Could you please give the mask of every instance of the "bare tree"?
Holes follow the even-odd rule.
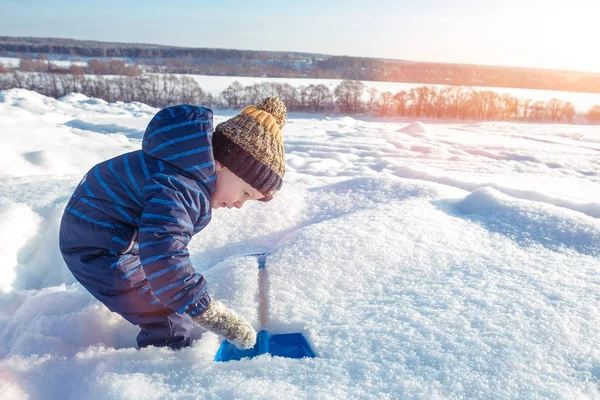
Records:
[[[448,113],[451,118],[459,118],[462,112],[464,114],[464,109],[469,98],[469,93],[462,87],[449,87],[447,93],[449,98],[448,101]]]
[[[298,111],[303,111],[307,110],[308,106],[308,98],[309,94],[307,86],[300,86],[298,89]]]
[[[447,113],[448,104],[449,100],[448,96],[449,90],[448,88],[443,88],[439,91],[434,91],[434,96],[432,100],[432,109],[434,113],[436,118],[440,118]]]
[[[396,110],[400,116],[404,116],[406,114],[407,110],[408,98],[408,94],[406,91],[402,90],[402,91],[396,93],[393,97],[393,101],[396,107]]]
[[[10,75],[8,74],[0,74],[0,90],[6,90],[15,87]]]
[[[89,96],[91,97],[103,99],[108,102],[112,101],[112,98],[108,83],[102,77],[96,76],[89,80],[90,84],[89,85]]]
[[[18,69],[22,72],[48,72],[48,62],[45,56],[41,55],[38,59],[34,60],[28,57],[20,58],[19,66]]]
[[[345,80],[340,83],[334,90],[334,94],[336,103],[339,108],[342,112],[348,113],[352,112],[352,81]]]
[[[437,88],[434,86],[425,86],[423,96],[424,94],[424,99],[423,106],[425,115],[429,117],[433,116],[435,113],[435,107],[436,99],[439,93]]]
[[[235,81],[227,87],[222,93],[222,96],[225,100],[229,109],[236,109],[240,106],[243,95],[244,88],[239,81]]]
[[[531,104],[532,100],[529,98],[525,98],[527,99],[522,99],[521,104],[521,109],[522,117],[525,121],[526,120],[529,118],[529,114],[531,110]]]
[[[98,60],[93,59],[88,61],[88,67],[90,70],[92,74],[99,75],[108,75],[110,72],[110,65],[107,63],[102,62]]]
[[[562,116],[564,116],[569,123],[573,123],[574,118],[575,114],[575,109],[574,105],[570,102],[566,102],[562,107],[561,111],[560,112]]]
[[[593,123],[600,123],[600,105],[595,105],[589,109],[586,115],[588,120]]]
[[[519,99],[505,92],[502,97],[502,101],[503,105],[502,110],[502,118],[500,118],[504,120],[509,119],[516,119],[518,115],[519,107]]]
[[[114,87],[115,96],[116,101],[123,101],[125,102],[130,101],[128,82],[130,80],[123,76],[120,76],[110,80],[112,89]]]
[[[298,92],[295,87],[288,83],[285,83],[280,86],[279,91],[277,94],[286,106],[290,111],[297,109],[298,96]],[[266,94],[269,95],[271,94]]]
[[[150,92],[151,88],[150,81],[150,76],[141,76],[135,78],[136,82],[137,94],[138,101],[146,104],[150,104]]]
[[[531,111],[530,116],[535,122],[539,122],[544,119],[544,118],[548,113],[546,102],[539,100],[534,103],[531,107]]]
[[[333,101],[332,95],[329,89],[325,85],[321,84],[316,85],[310,84],[307,89],[308,95],[308,103],[311,109],[316,112],[320,112],[323,111],[332,105]]]
[[[113,75],[117,75],[126,76],[127,72],[127,68],[125,62],[121,60],[115,59],[111,59],[113,60],[108,61],[110,74]]]
[[[155,107],[159,106],[162,88],[162,85],[161,81],[160,76],[154,75],[150,79],[146,81],[144,86],[147,91],[150,102],[149,104],[155,106]]]
[[[180,90],[179,83],[176,77],[172,75],[163,75],[161,80],[162,86],[162,90],[159,103],[157,106],[161,108],[167,107],[172,105],[177,104],[177,100],[180,96]]]
[[[349,113],[355,113],[361,110],[361,100],[364,90],[364,86],[361,81],[343,80],[334,90],[334,95],[336,103],[342,112]]]
[[[377,103],[379,91],[374,87],[370,87],[368,91],[368,98],[366,106],[367,106],[368,110],[374,110]]]
[[[56,75],[65,94],[68,93],[74,93],[81,92],[81,88],[78,84],[79,81],[77,77],[69,74],[56,74]]]
[[[196,81],[196,80],[188,76],[184,76],[179,78],[180,93],[180,97],[174,102],[178,104],[181,103],[194,105],[196,104],[205,105],[205,101],[206,97],[204,92]]]
[[[419,87],[415,88],[411,88],[407,96],[409,101],[411,102],[412,108],[416,117],[420,117],[425,101],[425,87]]]
[[[42,85],[45,89],[47,95],[54,98],[58,98],[63,96],[67,94],[62,83],[57,74],[42,74],[41,78],[43,82]]]
[[[209,108],[211,108],[215,107],[216,101],[214,97],[211,93],[205,93],[204,101],[201,103],[205,106]]]
[[[493,120],[498,119],[502,105],[501,104],[501,99],[499,94],[493,91],[489,90],[484,90],[482,94],[484,100],[485,108],[485,114],[483,115],[483,119],[488,120]]]
[[[392,107],[393,103],[394,96],[393,95],[390,91],[386,91],[381,94],[379,104],[379,111],[380,115],[384,116],[388,115],[391,107]]]
[[[33,74],[23,73],[17,70],[12,72],[12,80],[14,83],[14,87],[32,90],[35,88],[35,77]]]
[[[138,64],[127,65],[125,72],[125,75],[131,77],[139,76],[143,73],[142,72]]]
[[[547,103],[546,107],[549,115],[550,115],[551,121],[558,121],[561,119],[562,115],[562,111],[564,104],[565,103],[561,100],[556,98],[551,98]]]
[[[244,104],[256,104],[261,101],[262,97],[263,97],[261,88],[260,84],[256,83],[249,86],[244,87],[243,94]]]

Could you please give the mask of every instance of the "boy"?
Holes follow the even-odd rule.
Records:
[[[269,201],[281,186],[284,173],[284,152],[281,132],[287,117],[285,106],[278,97],[268,97],[256,106],[248,106],[237,115],[217,126],[213,134],[212,110],[206,108],[188,105],[170,107],[157,112],[145,131],[141,150],[121,155],[96,165],[84,177],[67,204],[60,226],[60,247],[64,260],[76,279],[95,297],[110,309],[141,329],[137,337],[138,347],[165,346],[175,349],[191,345],[190,334],[195,323],[226,338],[240,348],[252,348],[256,340],[256,332],[248,323],[222,304],[210,298],[203,276],[195,272],[190,262],[187,246],[192,237],[210,223],[212,208],[241,208],[247,200]]]

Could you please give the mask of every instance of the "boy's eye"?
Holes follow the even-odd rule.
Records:
[[[244,196],[249,196],[251,195],[247,192],[243,193],[246,195]]]

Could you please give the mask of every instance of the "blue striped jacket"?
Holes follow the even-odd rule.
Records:
[[[79,234],[67,246],[71,248],[88,246],[106,248],[112,255],[120,255],[110,267],[122,271],[122,279],[134,280],[141,293],[152,291],[158,302],[178,313],[198,314],[209,302],[205,279],[191,265],[187,246],[192,236],[204,228],[211,220],[211,208],[210,197],[216,185],[216,172],[211,143],[213,128],[213,114],[210,109],[188,105],[180,105],[161,110],[152,119],[145,132],[141,150],[127,153],[105,161],[95,166],[84,176],[67,205],[66,212],[88,222],[89,234]]]

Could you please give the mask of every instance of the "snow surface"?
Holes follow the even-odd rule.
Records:
[[[60,67],[70,67],[71,65],[75,65],[84,67],[87,66],[87,62],[78,60],[66,60],[52,59],[51,57],[50,61],[54,64]],[[5,67],[12,68],[18,67],[20,62],[21,58],[17,57],[0,57],[0,64],[4,65]]]
[[[426,125],[421,122],[417,121],[412,123],[411,123],[399,129],[398,132],[400,132],[411,135],[420,135],[425,134],[427,133],[427,129]]]
[[[109,103],[73,94],[56,100],[23,90],[0,91],[0,322],[0,397],[10,399],[365,398],[413,399],[480,398],[600,398],[600,130],[592,126],[505,123],[429,124],[411,125],[343,117],[321,117],[293,114],[284,130],[287,162],[285,185],[272,202],[249,204],[241,210],[216,210],[211,224],[193,239],[190,247],[194,264],[207,278],[212,295],[239,311],[258,329],[258,272],[256,259],[245,255],[267,250],[269,329],[275,333],[303,332],[319,356],[314,359],[293,360],[266,356],[229,363],[212,362],[219,345],[219,337],[197,329],[193,347],[179,351],[154,348],[134,349],[137,329],[101,305],[73,279],[59,255],[57,234],[61,213],[72,191],[88,168],[106,158],[139,148],[142,132],[156,110],[139,103]],[[217,112],[217,124],[234,112]]]

